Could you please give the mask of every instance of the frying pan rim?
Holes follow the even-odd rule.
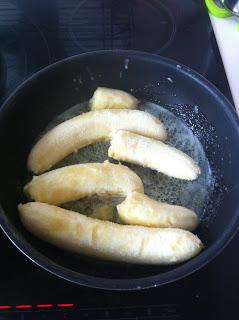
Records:
[[[40,253],[24,239],[19,240],[14,228],[10,225],[2,207],[0,203],[0,224],[1,228],[5,234],[10,240],[23,254],[40,267],[59,277],[79,285],[98,289],[117,290],[133,290],[150,288],[155,287],[175,281],[185,277],[200,269],[221,253],[234,236],[239,229],[239,211],[233,216],[228,227],[216,241],[208,248],[203,251],[196,257],[178,266],[174,269],[165,273],[147,277],[128,279],[112,279],[86,275],[61,266]],[[0,110],[0,122],[5,112],[15,99],[15,97],[33,81],[37,80],[40,76],[74,60],[82,59],[86,56],[109,55],[120,55],[123,59],[132,58],[146,59],[153,62],[167,64],[172,70],[176,69],[178,73],[183,73],[191,78],[214,95],[216,94],[220,102],[219,105],[223,104],[223,110],[237,132],[239,138],[239,120],[234,108],[225,96],[211,83],[201,75],[195,71],[174,60],[155,54],[132,50],[101,50],[75,55],[56,62],[42,69],[35,73],[16,88],[4,102]]]

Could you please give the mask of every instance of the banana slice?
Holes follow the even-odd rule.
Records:
[[[107,154],[114,159],[126,161],[138,164],[158,171],[172,177],[188,180],[193,180],[197,178],[200,173],[200,169],[193,159],[181,151],[160,141],[146,137],[128,131],[120,130],[113,135],[110,147]]]
[[[98,87],[94,93],[93,96],[90,101],[91,110],[110,109],[133,109],[137,107],[138,101],[134,96],[126,92],[120,90],[103,87]]]
[[[199,220],[195,212],[191,210],[181,206],[172,205],[151,199],[147,195],[140,193],[136,192],[132,192],[127,196],[126,200],[117,206],[118,213],[121,221],[125,224],[136,225],[141,225],[150,227],[173,228],[180,228],[192,231],[198,226]]]
[[[33,202],[18,206],[21,220],[27,230],[39,238],[65,250],[110,260],[141,264],[159,264],[163,265],[179,263],[192,258],[200,252],[203,246],[199,238],[188,231],[170,228],[161,229],[157,228],[150,228],[139,226],[129,226],[116,224],[111,222],[94,219],[81,214],[44,203]]]
[[[137,110],[123,110],[119,109],[115,110],[105,110],[92,111],[78,116],[64,122],[52,129],[41,138],[32,149],[28,158],[28,168],[36,174],[41,173],[49,169],[55,164],[73,152],[88,145],[101,140],[110,140],[113,133],[119,129],[125,129],[147,136],[163,140],[166,138],[166,132],[162,123],[155,117],[145,112]]]
[[[51,204],[59,205],[71,201],[95,194],[100,195],[120,195],[124,196],[133,191],[144,192],[143,184],[140,178],[131,170],[127,166],[112,164],[108,162],[102,163],[89,163],[67,166],[33,177],[32,181],[25,186],[24,191],[33,199],[40,202],[45,202]]]

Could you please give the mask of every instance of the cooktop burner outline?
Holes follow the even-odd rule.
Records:
[[[0,33],[1,39],[1,51],[7,74],[5,81],[5,86],[8,93],[13,88],[14,88],[27,78],[29,75],[38,70],[47,64],[51,63],[50,52],[47,41],[41,29],[33,20],[27,12],[15,4],[14,7],[12,3],[8,7],[0,4],[0,21],[5,18],[6,23],[2,25]],[[33,51],[37,52],[40,49],[39,53],[45,61],[43,65],[41,62],[38,66],[34,62],[34,56]],[[32,38],[36,41],[34,44],[30,41]],[[44,51],[43,56],[41,53],[42,49]]]
[[[2,258],[0,266],[2,277],[0,289],[0,305],[14,306],[5,313],[13,311],[14,320],[18,319],[16,313],[24,312],[22,308],[15,310],[15,306],[30,305],[34,306],[51,304],[55,306],[59,303],[72,302],[80,308],[102,307],[134,305],[140,305],[147,307],[151,304],[161,306],[166,304],[179,306],[183,311],[189,312],[195,311],[194,316],[182,319],[206,319],[202,312],[207,307],[213,308],[213,303],[217,303],[216,311],[230,312],[232,305],[226,305],[224,301],[229,301],[232,295],[238,300],[237,289],[239,261],[235,256],[239,238],[233,240],[224,253],[206,268],[188,278],[163,287],[137,292],[120,292],[114,293],[79,287],[59,279],[44,271],[26,259],[0,232],[0,238]],[[198,71],[216,85],[227,96],[228,90],[227,82],[206,10],[204,10],[202,2],[194,0],[175,0],[98,0],[99,3],[104,3],[106,12],[105,48],[125,48],[148,51],[161,54]],[[81,35],[77,31],[80,6],[88,6],[90,0],[5,0],[0,3],[0,57],[2,61],[2,69],[6,71],[6,75],[0,78],[0,99],[4,99],[26,78],[38,70],[57,60],[86,51],[102,48],[94,44],[90,47],[85,40],[80,43]],[[114,18],[113,27],[110,23],[111,7],[117,6],[116,2],[120,3],[121,8]],[[230,273],[223,277],[223,271],[227,268],[228,262],[232,256],[235,257]],[[91,18],[91,10],[85,12],[85,23]],[[157,43],[151,43],[151,39],[157,36],[162,39]],[[180,311],[177,310],[174,315],[181,318]],[[168,34],[161,34],[165,29],[169,30]],[[219,293],[224,291],[230,293],[226,295]],[[91,0],[94,4],[97,0]]]
[[[138,1],[134,0],[120,1],[115,0],[111,1],[105,0],[82,0],[77,5],[72,12],[68,22],[68,28],[70,36],[73,40],[76,46],[80,48],[83,52],[99,49],[133,49],[157,52],[160,52],[168,46],[172,41],[176,31],[176,27],[173,16],[162,2],[154,1]],[[162,28],[158,33],[156,29],[158,25]]]

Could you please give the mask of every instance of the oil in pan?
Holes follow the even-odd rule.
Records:
[[[214,178],[210,166],[200,142],[183,120],[176,116],[165,108],[156,104],[149,102],[141,102],[139,109],[150,113],[159,118],[165,124],[167,131],[167,143],[183,151],[193,158],[199,165],[201,169],[201,173],[197,180],[191,181],[182,180],[170,177],[147,168],[132,164],[124,163],[138,174],[142,180],[144,184],[146,194],[156,199],[170,203],[184,206],[193,209],[199,216],[203,220],[203,209],[209,200],[209,196],[214,187]],[[86,198],[62,205],[65,208],[70,209],[95,217],[118,222],[117,218],[115,206],[124,199],[117,197],[94,197]],[[54,168],[80,163],[93,162],[102,162],[108,159],[107,153],[110,143],[106,141],[102,141],[79,150],[79,151],[70,155],[57,164]],[[75,105],[55,118],[46,129],[47,131],[60,123],[89,110],[87,102]],[[110,159],[110,161],[117,163],[114,159]]]

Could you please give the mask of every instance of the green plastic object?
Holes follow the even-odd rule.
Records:
[[[215,0],[205,0],[205,3],[209,12],[214,16],[220,18],[224,18],[232,16],[232,13],[228,10],[225,8],[221,7],[217,5]]]

